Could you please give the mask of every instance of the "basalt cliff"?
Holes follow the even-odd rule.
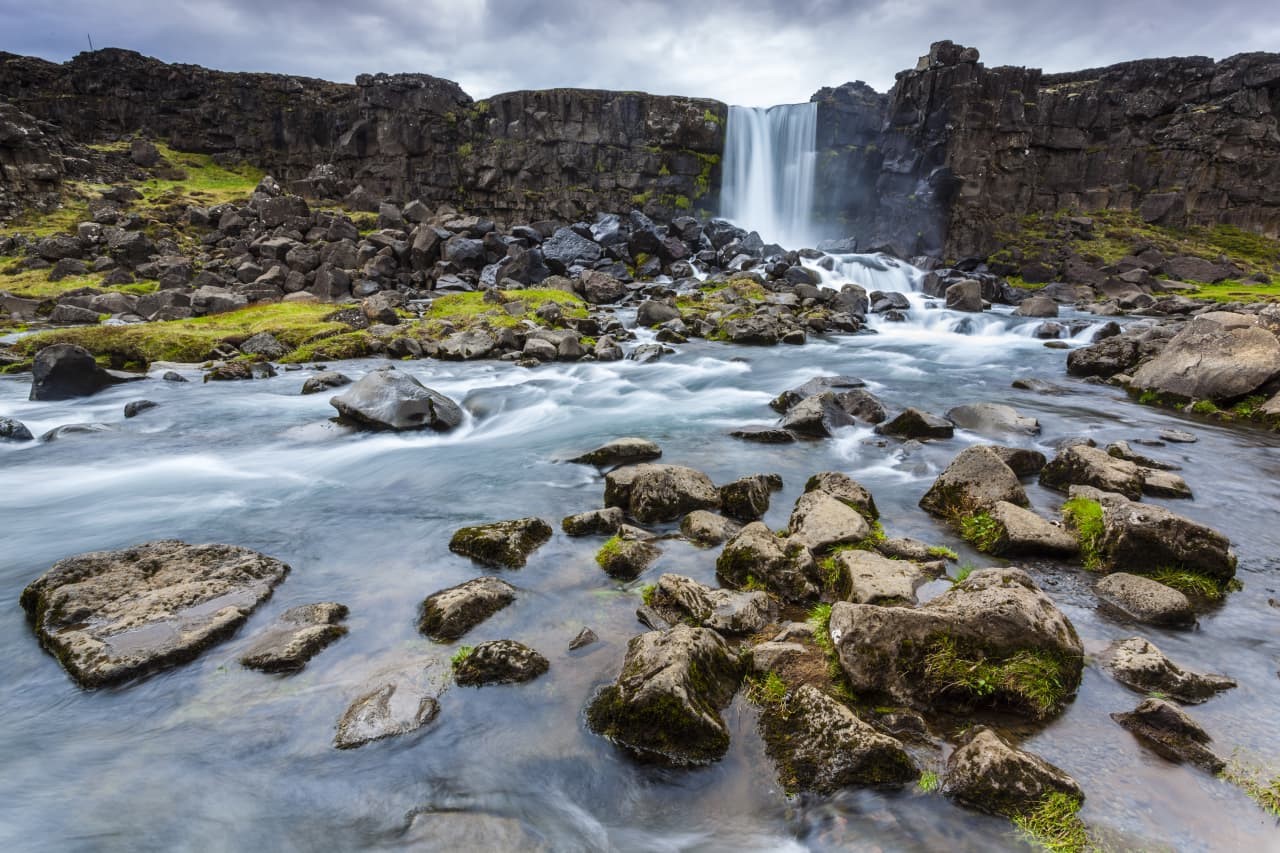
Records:
[[[513,92],[475,101],[451,81],[420,74],[363,75],[352,85],[289,76],[224,72],[160,62],[129,51],[110,49],[82,54],[62,65],[0,52],[0,217],[27,206],[56,204],[63,180],[96,176],[93,144],[138,135],[165,140],[174,148],[252,162],[297,191],[315,198],[340,198],[371,210],[384,198],[442,203],[511,222],[547,219],[571,221],[599,211],[636,208],[664,220],[684,212],[716,212],[727,109],[717,101],[637,93],[563,89]],[[977,50],[940,41],[884,95],[856,82],[818,91],[818,219],[832,236],[855,236],[861,246],[884,246],[902,256],[987,257],[1030,212],[1137,210],[1146,221],[1176,227],[1224,223],[1269,236],[1280,234],[1280,54],[1243,54],[1220,61],[1199,57],[1143,60],[1067,74],[981,64]]]

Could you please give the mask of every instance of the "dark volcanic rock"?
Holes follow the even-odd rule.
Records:
[[[914,408],[909,408],[887,423],[883,423],[875,429],[878,433],[908,439],[950,439],[954,433],[954,425],[948,420]]]
[[[60,400],[91,395],[113,384],[144,379],[141,375],[127,374],[99,367],[91,353],[75,344],[53,344],[42,349],[37,353],[32,366],[31,400]]]
[[[191,545],[175,540],[160,540],[116,551],[91,552],[62,560],[24,590],[20,599],[43,646],[52,653],[81,686],[95,689],[193,660],[208,647],[232,635],[289,571],[287,564],[248,549],[218,544]]]
[[[27,427],[18,420],[8,417],[0,417],[0,441],[28,441],[33,440],[33,436]]]

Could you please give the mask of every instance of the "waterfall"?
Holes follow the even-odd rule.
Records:
[[[816,242],[812,226],[817,105],[812,103],[761,108],[729,107],[721,196],[721,215],[738,226],[759,232],[766,242],[776,242],[788,248],[797,249]]]

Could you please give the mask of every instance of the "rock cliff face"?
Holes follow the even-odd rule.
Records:
[[[596,211],[638,208],[660,219],[690,211],[716,212],[727,109],[720,102],[637,93],[563,89],[513,92],[476,102],[451,81],[424,75],[361,75],[354,85],[268,74],[235,74],[161,62],[114,48],[81,55],[62,65],[0,52],[0,217],[19,203],[49,202],[80,145],[140,133],[164,139],[176,148],[250,161],[311,196],[338,198],[363,185],[356,198],[370,208],[384,197],[442,202],[506,220],[575,219]],[[983,66],[975,49],[940,41],[883,96],[861,82],[821,90],[812,97],[818,104],[818,218],[833,235],[857,235],[862,246],[885,246],[902,255],[986,256],[1028,212],[1134,208],[1149,221],[1177,227],[1225,223],[1272,236],[1280,235],[1280,54],[1243,54],[1219,62],[1199,57],[1139,61],[1069,74],[1046,75],[1035,69]]]
[[[370,197],[419,198],[429,203],[450,202],[477,213],[529,220],[550,217],[573,219],[591,210],[639,208],[666,217],[697,208],[714,211],[726,107],[715,101],[575,89],[508,93],[477,103],[453,82],[423,74],[361,75],[353,86],[291,76],[218,72],[190,65],[169,65],[130,51],[108,49],[79,55],[63,65],[0,52],[0,98],[34,118],[58,124],[69,139],[87,144],[141,132],[167,141],[175,148],[249,161],[315,195],[334,197],[362,184]],[[1,161],[8,167],[11,144],[0,138]]]
[[[1224,222],[1271,236],[1280,235],[1280,54],[1243,54],[1218,62],[1202,57],[1145,60],[1067,74],[1046,75],[1036,69],[982,66],[976,50],[940,41],[913,71],[901,72],[887,99],[879,102],[858,83],[817,92],[820,127],[833,127],[822,139],[821,163],[856,162],[856,182],[836,184],[838,209],[821,212],[848,220],[862,236],[892,243],[906,253],[938,253],[956,257],[987,254],[999,244],[998,235],[1027,213],[1065,209],[1135,209],[1151,222],[1178,227]],[[825,173],[834,182],[846,176],[837,169]],[[867,131],[880,119],[878,136]]]

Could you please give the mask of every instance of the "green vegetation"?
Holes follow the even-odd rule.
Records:
[[[1193,413],[1203,415],[1211,415],[1216,414],[1219,410],[1216,404],[1209,400],[1201,400],[1194,403],[1191,408]]]
[[[704,109],[703,118],[704,122],[711,123],[719,126],[721,123],[721,118],[709,109]]]
[[[1004,531],[1001,525],[988,513],[983,510],[974,514],[960,517],[959,524],[961,536],[976,547],[980,551],[993,554],[997,552],[1000,541],[1004,535]]]
[[[1104,533],[1103,512],[1101,504],[1096,501],[1081,497],[1069,499],[1062,507],[1063,517],[1075,531],[1080,547],[1084,565],[1087,569],[1094,570],[1100,569],[1103,564],[1103,556],[1101,550],[1101,541]]]
[[[598,551],[595,557],[596,563],[603,568],[607,568],[613,560],[621,554],[621,538],[616,535],[606,541]],[[651,604],[653,593],[657,586],[643,588],[642,595],[645,604]]]
[[[156,146],[163,158],[181,171],[171,177],[156,177],[135,185],[135,189],[142,193],[144,204],[152,206],[171,205],[189,205],[208,206],[247,199],[264,176],[264,172],[246,164],[230,167],[218,165],[210,155],[177,151],[158,141]]]
[[[119,326],[78,327],[43,331],[24,338],[12,345],[19,353],[30,356],[43,347],[55,343],[76,343],[118,368],[141,369],[156,361],[201,362],[208,359],[212,350],[225,341],[237,345],[255,334],[268,331],[286,346],[293,348],[351,331],[346,324],[329,319],[335,312],[335,306],[312,303],[276,303],[251,306],[237,311],[190,319]]]
[[[657,589],[657,583],[652,583],[646,585],[641,588],[641,595],[644,605],[649,606],[653,606],[655,594]],[[610,543],[606,542],[606,546]],[[615,540],[617,537],[613,537]]]
[[[1212,577],[1188,569],[1176,567],[1160,567],[1145,575],[1151,579],[1189,595],[1215,601],[1221,600],[1232,587],[1231,583],[1224,584]]]
[[[1232,759],[1220,774],[1220,778],[1236,786],[1253,799],[1269,814],[1275,817],[1280,817],[1280,774],[1271,774],[1268,779],[1268,772],[1255,765],[1245,763],[1237,755],[1233,755]]]
[[[637,207],[643,207],[652,198],[652,190],[646,190],[646,191],[632,195],[630,200],[633,205]]]
[[[1012,818],[1013,823],[1029,841],[1051,853],[1080,853],[1092,847],[1085,826],[1078,816],[1082,803],[1080,799],[1061,792],[1054,792],[1045,796],[1036,808],[1022,815],[1017,815]]]
[[[752,573],[747,573],[745,582],[742,586],[743,591],[754,592],[768,592],[768,587]]]
[[[464,158],[470,157],[473,153],[474,149],[472,143],[468,142],[459,145],[457,151],[458,155]]]
[[[971,563],[966,563],[959,567],[954,576],[950,577],[953,586],[963,583],[973,571],[978,570],[977,566]]]
[[[778,705],[785,699],[788,689],[787,685],[776,672],[770,671],[763,677],[753,676],[746,679],[746,695],[749,701],[757,705]]]
[[[932,643],[930,650],[923,658],[923,677],[939,693],[960,693],[970,698],[1010,704],[1026,708],[1038,717],[1046,717],[1060,706],[1069,691],[1064,687],[1066,662],[1050,652],[1038,650],[1022,650],[999,662],[988,661],[981,651],[965,652],[952,637],[941,636]]]
[[[451,662],[452,666],[455,670],[467,660],[474,650],[474,646],[465,645],[458,648],[451,657]]]
[[[941,780],[938,774],[931,770],[924,770],[917,781],[916,790],[923,793],[932,793],[938,790],[941,785]]]
[[[460,330],[482,325],[492,328],[509,328],[518,325],[522,319],[529,319],[540,308],[551,301],[560,305],[564,317],[581,319],[587,317],[586,303],[573,293],[555,289],[529,289],[514,291],[501,291],[497,293],[504,301],[524,303],[526,316],[511,315],[500,303],[487,301],[485,292],[454,293],[436,298],[423,316],[428,330],[434,336],[441,333],[445,322]]]
[[[954,561],[958,560],[958,555],[954,550],[944,546],[932,546],[927,549],[927,555],[933,558]]]
[[[158,286],[158,282],[146,281],[120,285],[106,286],[102,284],[105,274],[95,273],[69,276],[53,282],[48,277],[50,269],[38,269],[17,271],[10,258],[0,258],[0,289],[24,298],[39,299],[53,299],[68,291],[89,287],[110,291],[138,294],[154,292]]]

